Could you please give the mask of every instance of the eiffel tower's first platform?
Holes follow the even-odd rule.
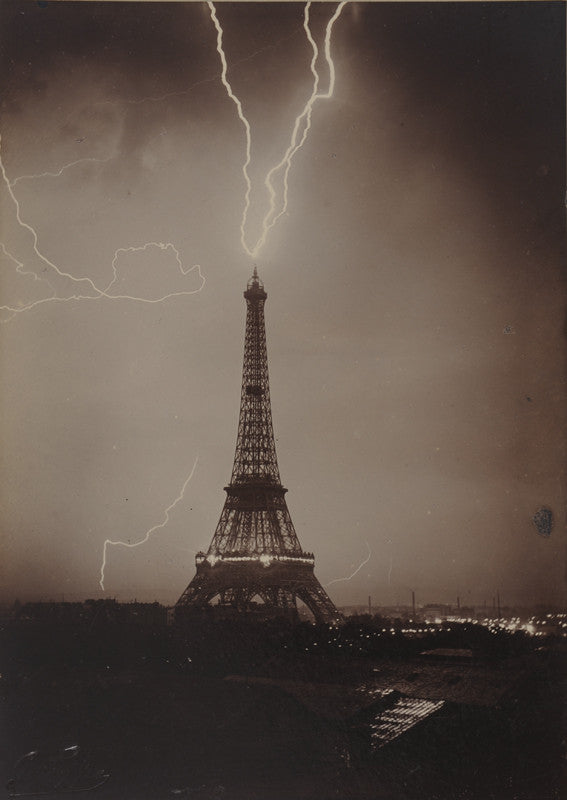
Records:
[[[340,619],[340,614],[314,574],[314,555],[302,550],[285,501],[286,489],[282,486],[277,463],[271,411],[264,315],[264,306],[267,295],[255,269],[244,293],[247,307],[242,387],[236,451],[230,484],[224,488],[227,495],[221,515],[208,551],[196,555],[196,573],[176,604],[176,619],[180,619],[193,610],[203,609],[212,604],[239,612],[246,612],[258,607],[258,598],[262,603],[266,614],[297,616],[297,598],[308,607],[317,622],[332,622]]]

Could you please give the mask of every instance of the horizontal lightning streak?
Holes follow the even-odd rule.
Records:
[[[333,580],[326,584],[325,583],[325,588],[337,582],[350,581],[369,561],[372,555],[371,549],[367,542],[365,542],[368,549],[368,555],[364,561],[356,568],[352,574],[347,577],[338,578]]]
[[[22,218],[20,202],[12,189],[19,179],[9,180],[0,154],[0,167],[1,175],[14,206],[16,219],[20,227],[31,234],[33,243],[32,248],[38,259],[55,272],[59,277],[67,279],[76,284],[82,284],[90,294],[79,293],[63,297],[54,294],[29,303],[16,306],[0,305],[0,311],[11,312],[10,318],[46,303],[64,303],[83,300],[99,300],[103,298],[110,300],[125,300],[149,304],[160,303],[170,298],[195,294],[201,291],[206,283],[199,264],[186,269],[182,267],[179,251],[170,243],[150,242],[138,247],[118,248],[115,252],[112,264],[114,278],[105,289],[101,289],[89,277],[78,277],[61,269],[40,251],[38,234],[34,228]],[[146,298],[128,294],[109,294],[108,289],[113,285],[117,278],[116,263],[119,253],[131,251],[135,252],[144,250],[151,245],[163,250],[173,250],[181,275],[185,276],[197,269],[201,283],[199,288],[168,293],[158,298]],[[2,245],[4,252],[16,265],[16,271],[24,275],[34,274],[39,280],[43,279],[31,270],[24,270],[24,265]],[[77,163],[73,162],[60,169],[60,174],[65,169]],[[20,176],[29,178],[39,176]],[[0,152],[2,139],[0,134]],[[53,288],[46,278],[48,284]]]
[[[51,172],[47,171],[42,173],[25,175],[20,176],[14,179],[10,182],[10,186],[13,187],[21,181],[39,179],[47,177],[60,177],[66,170],[83,163],[93,162],[100,163],[106,163],[113,158],[110,156],[106,158],[85,157],[66,164],[56,172]]]
[[[104,543],[102,560],[99,583],[103,591],[105,591],[104,583],[107,551],[107,547],[112,546],[120,546],[128,548],[134,548],[146,543],[152,534],[156,531],[163,528],[169,521],[169,514],[183,498],[187,486],[193,477],[198,461],[197,457],[189,475],[185,481],[179,494],[173,502],[165,509],[163,521],[149,529],[141,540],[131,543],[106,539]]]
[[[187,276],[191,271],[197,270],[202,285],[197,289],[167,294],[159,298],[134,298],[140,302],[150,303],[158,303],[168,298],[175,296],[195,294],[201,291],[205,283],[205,279],[201,272],[201,268],[198,264],[191,267],[185,268],[182,263],[179,251],[172,243],[154,242],[148,242],[143,245],[119,248],[115,251],[112,263],[113,274],[113,278],[103,291],[103,295],[111,299],[132,299],[129,295],[108,294],[109,289],[114,285],[118,278],[117,261],[121,253],[136,252],[143,252],[149,247],[154,247],[164,251],[173,251],[180,273],[183,277]]]

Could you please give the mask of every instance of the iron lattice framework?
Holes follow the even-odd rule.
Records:
[[[196,555],[196,574],[178,601],[175,615],[183,615],[184,611],[204,608],[217,599],[220,605],[242,611],[252,610],[256,596],[262,599],[264,612],[296,614],[298,597],[310,609],[317,621],[326,622],[337,620],[341,616],[314,574],[314,555],[302,550],[288,510],[285,498],[286,490],[281,483],[276,454],[271,412],[264,314],[264,305],[267,295],[255,269],[244,293],[247,309],[242,387],[236,451],[230,484],[225,489],[227,497],[208,552]]]

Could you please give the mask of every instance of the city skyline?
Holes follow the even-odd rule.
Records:
[[[497,592],[509,606],[565,602],[563,249],[564,115],[564,6],[552,3],[452,4],[347,3],[333,25],[331,46],[335,75],[333,96],[314,103],[308,135],[290,167],[288,206],[254,259],[241,247],[246,132],[223,82],[216,30],[208,4],[61,3],[30,7],[3,3],[4,98],[1,116],[3,295],[15,312],[5,312],[2,335],[4,601],[67,596],[175,602],[193,573],[194,553],[207,547],[221,512],[236,436],[244,328],[242,293],[255,262],[267,289],[266,328],[276,446],[289,506],[303,548],[314,552],[316,573],[338,607],[372,596],[377,605],[407,604],[413,589],[422,602],[490,603]],[[230,83],[251,126],[249,230],[259,232],[267,200],[262,180],[288,147],[295,119],[311,95],[313,79],[303,4],[217,4]],[[331,78],[323,54],[324,31],[338,5],[323,3],[311,8],[322,92]],[[149,540],[136,548],[110,547],[106,553],[104,590],[99,583],[105,541],[140,542],[151,529]],[[532,519],[539,508],[553,510],[551,535],[541,535]],[[97,296],[91,285],[136,301]]]

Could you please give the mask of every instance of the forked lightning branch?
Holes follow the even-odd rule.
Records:
[[[227,78],[228,66],[223,46],[223,31],[217,16],[214,4],[209,0],[208,4],[213,22],[217,32],[217,48],[222,64],[221,80],[229,97],[235,104],[238,116],[244,126],[246,146],[246,154],[242,169],[245,185],[244,202],[240,228],[242,249],[252,258],[257,257],[265,243],[269,232],[288,209],[288,179],[293,157],[304,144],[310,129],[313,106],[319,100],[331,98],[334,92],[335,82],[335,69],[331,54],[331,38],[333,27],[347,1],[343,0],[338,4],[325,29],[324,44],[324,52],[329,74],[328,89],[324,92],[319,92],[320,77],[316,68],[319,50],[310,30],[310,14],[311,0],[305,4],[303,26],[307,39],[312,49],[310,68],[314,80],[311,93],[303,108],[294,121],[289,145],[280,160],[268,171],[264,180],[264,187],[269,197],[268,208],[263,217],[261,234],[254,244],[250,243],[250,238],[247,234],[247,226],[252,186],[248,171],[252,158],[252,137],[250,123],[244,114],[241,101],[235,94]]]

